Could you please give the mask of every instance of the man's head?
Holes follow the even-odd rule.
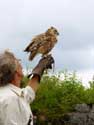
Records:
[[[19,62],[13,54],[14,53],[8,52],[10,51],[6,51],[2,53],[0,53],[0,86],[3,86],[9,83],[15,79],[15,75],[19,75],[19,77],[23,77],[21,76],[22,74],[22,68]]]

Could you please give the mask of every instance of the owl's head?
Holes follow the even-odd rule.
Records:
[[[46,32],[46,33],[54,35],[57,35],[55,36],[59,35],[59,33],[56,28],[52,27],[50,27]]]

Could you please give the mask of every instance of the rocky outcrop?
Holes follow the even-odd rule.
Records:
[[[69,113],[66,115],[65,114],[64,120],[64,124],[67,125],[94,125],[94,104],[77,104],[75,107],[75,112]]]

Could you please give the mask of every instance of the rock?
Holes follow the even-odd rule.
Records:
[[[94,125],[94,113],[89,113],[88,116],[88,125]]]
[[[92,106],[91,112],[94,113],[94,103]]]
[[[79,112],[85,113],[90,112],[90,107],[86,104],[77,104],[75,108],[76,111]]]
[[[73,113],[70,118],[70,123],[74,125],[76,124],[77,125],[86,125],[87,121],[87,114],[85,113],[81,113],[77,112],[79,113]]]
[[[87,104],[77,104],[75,107],[75,112],[69,113],[67,113],[67,119],[68,117],[67,122],[65,118],[65,122],[63,123],[69,123],[67,124],[69,125],[94,125],[94,105],[89,104],[91,105]],[[68,125],[66,124],[64,124],[66,125]]]

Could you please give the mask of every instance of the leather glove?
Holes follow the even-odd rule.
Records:
[[[44,70],[51,69],[52,69],[52,65],[54,62],[54,58],[50,55],[46,55],[48,56],[44,57],[41,59],[40,60],[36,67],[33,69],[32,73],[28,75],[28,79],[31,75],[38,75],[39,77],[39,82],[41,78],[41,77],[43,74]]]

